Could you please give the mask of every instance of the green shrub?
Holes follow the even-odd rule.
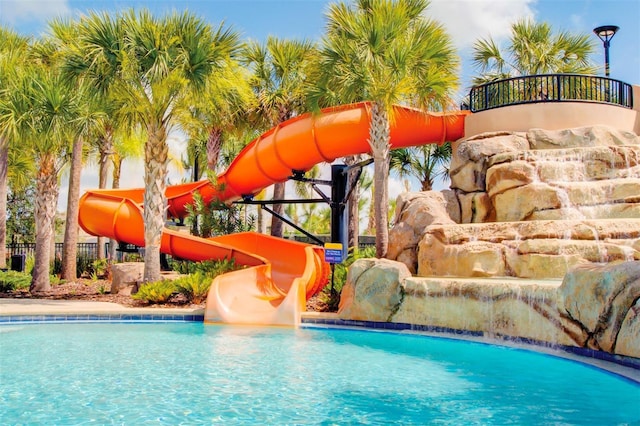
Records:
[[[175,281],[176,286],[178,291],[184,295],[191,303],[199,304],[206,300],[207,295],[212,282],[213,278],[199,271],[193,274],[184,276]]]
[[[170,264],[171,269],[181,274],[191,274],[199,272],[209,277],[214,278],[221,274],[243,268],[243,265],[237,265],[234,259],[229,260],[227,259],[222,259],[220,260],[213,260],[197,262],[178,260],[171,260]]]
[[[91,275],[93,259],[87,256],[78,256],[76,260],[76,273],[78,277],[82,277],[84,275]]]
[[[100,279],[108,277],[109,271],[109,262],[106,258],[104,259],[100,259],[94,260],[91,264],[90,270],[89,270],[91,278],[94,280]]]
[[[364,258],[370,258],[375,257],[376,251],[375,247],[366,247],[366,248],[358,250],[358,252],[351,252],[343,262],[335,265],[332,274],[329,279],[329,283],[324,287],[319,297],[322,302],[326,303],[330,311],[334,312],[337,311],[340,299],[340,294],[344,285],[346,282],[348,269],[357,259]],[[333,288],[332,285],[332,279],[333,281]]]
[[[32,278],[30,273],[21,272],[13,271],[8,271],[4,272],[0,271],[0,292],[6,292],[23,289],[27,289],[30,287],[31,279]]]
[[[25,261],[25,270],[24,272],[30,275],[31,275],[35,265],[35,255],[27,255]]]
[[[142,284],[137,293],[133,294],[132,297],[137,300],[141,300],[151,304],[166,303],[177,290],[175,283],[170,280],[161,280],[161,281]]]

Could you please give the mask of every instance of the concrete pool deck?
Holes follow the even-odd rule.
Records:
[[[204,308],[168,308],[146,307],[129,307],[110,302],[75,300],[22,299],[0,298],[0,316],[12,316],[59,315],[79,315],[83,314],[104,315],[124,314],[133,315],[187,315],[204,316]],[[333,313],[311,312],[303,312],[303,318],[322,318],[326,319],[337,318],[337,314]]]

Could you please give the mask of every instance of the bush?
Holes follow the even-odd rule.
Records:
[[[141,300],[151,304],[166,303],[177,290],[177,288],[173,280],[162,280],[161,281],[148,283],[141,285],[137,293],[133,294],[132,299]]]
[[[319,297],[322,302],[326,303],[330,311],[334,312],[337,311],[340,299],[340,294],[344,285],[346,282],[348,269],[357,259],[364,258],[370,258],[375,257],[376,251],[375,247],[367,247],[356,252],[351,252],[343,262],[339,264],[336,264],[330,277],[329,282],[323,289]],[[333,280],[333,289],[332,286],[332,278]]]
[[[0,271],[0,292],[6,292],[24,289],[29,289],[31,281],[31,274],[22,272],[10,271],[4,272]]]
[[[207,295],[212,282],[213,278],[206,275],[199,271],[196,273],[182,277],[175,281],[176,288],[181,293],[192,303],[199,304],[206,300]]]

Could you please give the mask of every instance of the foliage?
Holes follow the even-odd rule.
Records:
[[[480,39],[474,44],[473,61],[480,74],[473,79],[473,84],[477,85],[497,80],[518,76],[552,73],[568,73],[593,74],[597,71],[590,61],[590,56],[594,51],[594,46],[591,41],[591,34],[572,34],[564,31],[555,33],[547,22],[537,23],[531,20],[524,19],[511,24],[511,35],[506,46],[501,47],[490,37],[486,39]]]
[[[7,228],[7,241],[14,244],[35,241],[35,208],[34,204],[35,196],[35,186],[33,182],[20,190],[16,190],[10,189],[8,193],[7,206],[7,220],[6,224]]]
[[[375,257],[376,253],[375,247],[367,247],[356,251],[352,251],[343,262],[334,266],[329,282],[323,289],[319,297],[322,302],[326,303],[330,311],[337,311],[340,298],[340,294],[347,279],[348,268],[358,259],[363,258],[370,258]]]
[[[245,219],[242,214],[242,209],[236,206],[228,206],[216,199],[208,203],[204,201],[200,193],[196,191],[193,195],[194,203],[186,206],[187,214],[187,221],[191,226],[192,234],[205,238],[215,236],[254,230],[255,217],[250,215]]]
[[[449,166],[452,153],[450,141],[441,145],[431,144],[413,147],[398,149],[391,152],[390,159],[390,169],[398,174],[399,178],[414,177],[419,181],[421,186],[420,191],[427,191],[432,190],[435,179],[440,179],[444,180],[448,179]]]
[[[198,270],[196,273],[184,276],[178,279],[174,282],[178,291],[182,294],[192,303],[198,304],[203,302],[206,298],[213,279],[213,278]]]
[[[31,275],[35,265],[35,256],[33,255],[28,255],[25,260],[25,273]]]
[[[31,277],[30,273],[23,272],[9,271],[4,272],[0,270],[0,292],[8,292],[16,290],[24,289],[28,289],[30,285],[31,281]]]
[[[93,277],[91,278],[95,280],[108,277],[109,273],[109,261],[106,259],[95,259],[91,264],[90,270],[86,271]]]
[[[166,303],[173,294],[177,292],[177,288],[174,281],[164,279],[159,281],[146,283],[141,285],[137,293],[131,295],[133,299],[145,301],[150,304]]]
[[[92,267],[94,261],[93,257],[88,256],[84,255],[78,255],[76,262],[76,271],[78,278],[86,275],[90,276],[93,271],[93,265]]]
[[[242,268],[242,265],[236,265],[234,258],[230,260],[226,259],[222,259],[218,260],[212,260],[196,262],[179,260],[172,260],[170,265],[174,271],[178,272],[181,274],[193,274],[200,273],[209,277],[214,278],[219,275],[224,273],[233,271]]]

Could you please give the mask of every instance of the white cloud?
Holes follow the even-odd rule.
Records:
[[[0,16],[2,21],[13,26],[26,22],[44,22],[52,18],[71,14],[72,10],[69,5],[67,0],[0,0]]]
[[[428,16],[435,19],[445,25],[456,46],[461,49],[468,48],[478,39],[490,36],[497,40],[508,36],[510,32],[510,25],[518,19],[525,17],[534,17],[534,12],[532,8],[536,0],[433,0],[427,11]]]

